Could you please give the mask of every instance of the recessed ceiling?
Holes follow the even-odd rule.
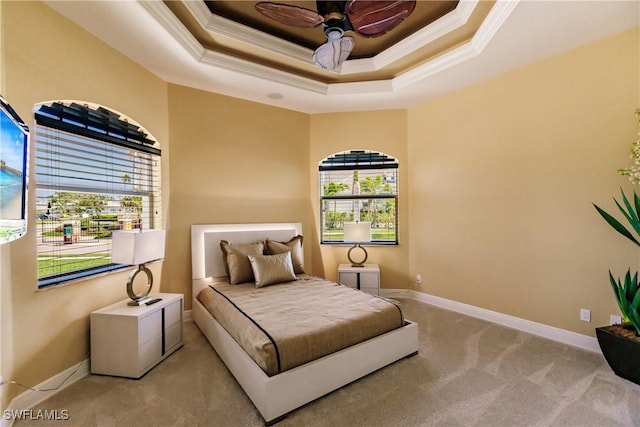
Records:
[[[322,91],[329,84],[380,81],[389,81],[471,40],[494,6],[494,1],[472,1],[462,3],[455,1],[418,1],[412,13],[394,29],[379,37],[367,38],[354,35],[355,47],[348,60],[337,70],[323,70],[311,62],[313,51],[326,41],[322,28],[299,28],[285,25],[268,18],[255,10],[256,1],[221,1],[199,2],[167,1],[165,5],[203,49],[215,53],[218,59],[223,55],[236,61],[245,61],[257,66],[266,67],[262,74],[267,79],[289,81],[289,75],[308,80],[307,89]],[[315,1],[289,1],[284,4],[315,10]]]
[[[311,59],[315,47],[326,40],[320,28],[293,28],[269,19],[255,11],[253,1],[178,1],[107,1],[73,2],[52,0],[48,5],[168,82],[308,113],[407,108],[425,100],[475,83],[590,42],[640,25],[640,1],[572,1],[504,0],[418,1],[412,14],[395,28],[380,38],[369,39],[354,35],[355,46],[351,56],[337,70],[324,70],[314,65]],[[278,1],[315,10],[315,1]]]
[[[325,41],[325,36],[321,27],[309,28],[302,28],[284,24],[263,15],[256,10],[256,1],[204,1],[211,13],[220,17],[225,18],[242,25],[253,28],[262,32],[313,50]],[[356,46],[351,55],[351,59],[362,58],[371,58],[442,17],[456,8],[459,0],[446,0],[442,1],[425,1],[417,2],[416,7],[402,23],[392,30],[378,37],[358,37]],[[284,0],[279,3],[293,6],[316,12],[316,1],[290,1]],[[177,10],[186,4],[179,2],[165,2],[169,8]],[[379,3],[390,3],[377,1]]]

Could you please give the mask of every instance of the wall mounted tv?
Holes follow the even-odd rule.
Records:
[[[28,173],[28,148],[29,130],[26,124],[16,113],[5,99],[0,96],[0,245],[21,237],[26,233],[27,225],[27,195]]]

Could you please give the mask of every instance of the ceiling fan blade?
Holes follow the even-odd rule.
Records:
[[[355,44],[353,38],[348,36],[337,39],[329,40],[318,48],[315,52],[312,59],[314,64],[324,69],[332,70],[340,66],[349,56]]]
[[[389,1],[367,0],[348,0],[345,11],[355,32],[366,37],[377,37],[383,35],[394,28],[412,13],[415,8],[416,0],[401,0]]]
[[[324,18],[315,11],[308,9],[292,5],[269,2],[259,2],[255,4],[255,9],[262,14],[283,24],[303,28],[312,28],[324,23]]]

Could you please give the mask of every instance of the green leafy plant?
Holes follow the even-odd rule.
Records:
[[[626,273],[623,281],[619,279],[616,280],[610,270],[609,273],[610,281],[625,324],[630,324],[635,330],[637,335],[640,335],[640,288],[638,282],[638,275],[637,271],[632,277],[630,269]],[[640,198],[634,190],[633,205],[629,200],[621,189],[623,203],[621,204],[614,198],[616,205],[630,225],[636,236],[624,225],[614,217],[595,204],[593,205],[607,223],[619,233],[640,247],[640,242],[638,236],[640,236]]]
[[[632,276],[629,268],[622,282],[618,277],[617,281],[609,270],[610,281],[625,324],[631,324],[640,337],[640,293],[637,272]],[[640,246],[640,198],[636,192],[633,193],[633,204],[621,189],[622,197],[622,205],[614,198],[615,204],[631,227],[630,230],[614,217],[595,204],[594,207],[611,227],[638,246]],[[634,184],[640,184],[640,138],[631,144],[630,157],[634,162],[630,167],[618,170],[619,175],[626,176]],[[636,108],[635,114],[640,124],[640,108]]]
[[[621,190],[624,207],[614,198],[615,203],[624,216],[632,227],[636,234],[640,235],[640,218],[639,214],[640,210],[640,198],[634,190],[633,205],[632,205],[621,188]],[[594,206],[601,215],[614,229],[640,247],[640,241],[619,221],[598,206],[594,204]]]
[[[618,277],[617,281],[609,270],[610,281],[619,307],[623,316],[623,322],[632,325],[635,330],[637,335],[640,335],[640,314],[639,310],[640,304],[640,290],[638,284],[638,275],[636,272],[632,277],[630,269],[626,273],[623,283]]]

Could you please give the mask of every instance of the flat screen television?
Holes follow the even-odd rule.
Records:
[[[0,96],[0,245],[21,237],[26,233],[27,225],[27,197],[28,175],[28,152],[29,130],[26,124],[16,113],[5,99]]]

